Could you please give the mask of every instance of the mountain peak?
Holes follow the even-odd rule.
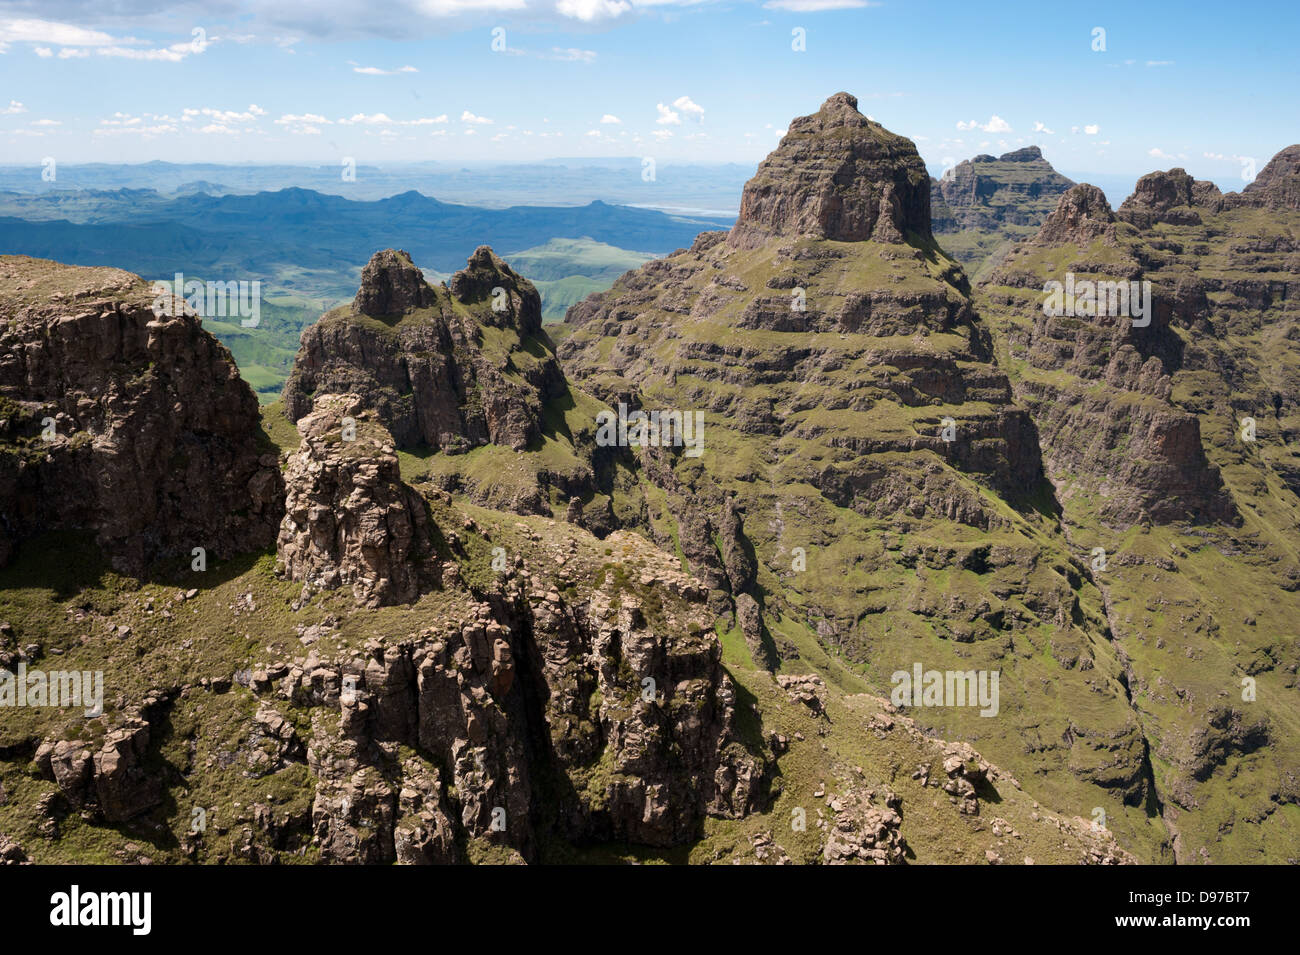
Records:
[[[434,300],[434,292],[427,284],[421,271],[413,263],[408,253],[402,250],[386,249],[375,253],[362,271],[361,284],[353,303],[353,313],[373,316],[392,315],[431,305]]]
[[[516,320],[518,329],[522,334],[536,334],[541,331],[542,320],[540,296],[533,284],[518,274],[487,245],[478,247],[468,260],[466,268],[456,272],[449,281],[449,287],[453,296],[464,305],[484,301],[492,301],[491,314],[501,321]]]
[[[1000,161],[1007,162],[1027,162],[1044,160],[1040,147],[1036,146],[1028,146],[1023,148],[1005,153],[1000,157]]]
[[[1144,229],[1160,221],[1178,224],[1194,224],[1200,222],[1199,214],[1189,209],[1173,212],[1181,207],[1201,206],[1216,207],[1221,204],[1222,195],[1218,187],[1210,182],[1195,179],[1182,168],[1178,167],[1165,171],[1158,171],[1142,176],[1135,185],[1134,192],[1120,205],[1119,216]]]
[[[764,160],[744,188],[738,220],[728,240],[734,246],[753,248],[775,235],[847,241],[874,240],[901,244],[909,232],[930,238],[929,177],[912,141],[890,132],[858,112],[856,98],[843,91],[828,98],[816,113],[792,120],[779,146]]]
[[[1283,208],[1300,209],[1300,144],[1294,144],[1281,150],[1273,156],[1252,182],[1243,189],[1242,196],[1271,208]]]
[[[1048,216],[1038,234],[1037,241],[1044,245],[1086,244],[1098,237],[1113,233],[1115,218],[1114,212],[1104,194],[1098,187],[1087,183],[1081,183],[1070,188],[1062,197],[1055,210]]]

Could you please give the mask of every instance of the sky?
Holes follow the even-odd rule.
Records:
[[[371,6],[359,0],[219,0],[203,3],[130,0],[0,0],[0,164],[149,161],[292,162],[516,161],[560,157],[651,157],[659,161],[755,163],[775,147],[790,118],[813,112],[832,92],[851,91],[863,112],[914,142],[933,171],[979,153],[999,153],[1035,143],[1059,170],[1131,175],[1177,166],[1233,189],[1283,146],[1300,141],[1300,61],[1294,52],[1300,8],[1293,0],[1227,5],[1218,2],[1102,3],[803,0],[393,0]]]

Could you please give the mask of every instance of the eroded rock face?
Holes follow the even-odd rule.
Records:
[[[1260,205],[1268,208],[1295,210],[1300,209],[1300,143],[1282,149],[1270,160],[1251,183],[1244,188],[1240,196],[1234,197],[1235,202],[1244,205]]]
[[[88,529],[118,567],[139,574],[154,559],[189,554],[196,546],[219,558],[270,545],[282,512],[283,491],[275,456],[259,444],[260,420],[256,398],[240,377],[230,354],[177,299],[155,316],[151,287],[138,277],[115,269],[78,268],[22,257],[0,257],[0,514],[0,565],[24,537],[46,529]]]
[[[1172,328],[1196,309],[1196,288],[1149,280],[1151,312],[1143,326],[1131,314],[1109,314],[1109,306],[1092,315],[1075,315],[1060,307],[1048,315],[1043,292],[1048,281],[1099,281],[1122,282],[1128,290],[1145,279],[1141,260],[1123,242],[1132,231],[1126,219],[1175,221],[1180,210],[1195,216],[1185,203],[1209,194],[1185,175],[1151,174],[1117,219],[1100,191],[1087,183],[1070,189],[1035,237],[1019,245],[991,274],[984,287],[1008,286],[1034,290],[1034,297],[1018,299],[1015,308],[1023,323],[1003,329],[1016,352],[1051,377],[1025,376],[1016,382],[1017,397],[1031,408],[1040,437],[1048,474],[1066,495],[1081,487],[1099,496],[1103,519],[1121,526],[1142,521],[1233,520],[1236,512],[1224,492],[1220,473],[1205,457],[1197,417],[1170,402],[1174,375],[1184,363],[1184,344]],[[999,313],[1005,304],[996,298],[989,312]]]
[[[303,440],[285,470],[286,508],[276,548],[286,576],[320,589],[349,586],[359,602],[372,606],[412,602],[440,576],[433,550],[432,529],[425,504],[417,492],[402,481],[391,435],[376,421],[359,395],[324,395],[317,398],[312,412],[297,422]]]
[[[303,332],[298,356],[284,391],[285,414],[294,422],[310,412],[315,393],[354,393],[362,396],[402,449],[419,446],[457,453],[489,442],[520,450],[540,440],[543,404],[563,388],[563,378],[550,352],[529,343],[541,328],[540,298],[533,285],[509,269],[488,247],[480,247],[447,287],[430,287],[405,253],[387,249],[376,254],[363,271],[361,287],[351,307],[334,310]],[[515,333],[510,338],[485,340],[485,328]]]
[[[825,101],[817,113],[792,120],[779,148],[767,157],[744,188],[739,215],[728,241],[742,249],[759,245],[773,236],[807,237],[845,241],[876,240],[894,243],[904,242],[909,233],[926,240],[930,235],[929,176],[911,140],[893,134],[858,112],[856,97],[839,92]]]
[[[1120,207],[1119,216],[1141,228],[1147,228],[1158,222],[1168,222],[1183,225],[1201,223],[1200,215],[1192,207],[1202,207],[1215,212],[1222,206],[1222,194],[1216,185],[1207,181],[1196,180],[1180,167],[1165,172],[1153,172],[1140,178],[1133,192]]]
[[[1080,245],[1086,245],[1096,238],[1114,238],[1114,214],[1103,192],[1091,184],[1084,183],[1075,186],[1065,193],[1055,209],[1043,224],[1036,240],[1041,243],[1058,245],[1068,243]]]
[[[984,154],[959,163],[938,180],[933,180],[931,190],[933,230],[937,233],[951,233],[968,229],[996,229],[1005,225],[1038,226],[1054,207],[1058,197],[1074,185],[1072,181],[1056,172],[1035,145],[994,157]]]
[[[531,861],[543,828],[575,841],[616,839],[666,847],[694,838],[705,815],[737,818],[760,806],[766,789],[764,761],[736,742],[734,687],[721,665],[721,648],[709,628],[705,589],[637,536],[617,531],[606,543],[619,556],[636,554],[643,568],[639,577],[621,582],[608,575],[584,601],[563,596],[544,578],[521,572],[433,628],[367,645],[364,657],[271,666],[286,675],[270,689],[270,704],[308,709],[313,729],[306,760],[319,782],[313,806],[313,838],[331,862],[459,862],[466,837]],[[392,768],[383,753],[399,742],[421,753]]]
[[[425,282],[422,272],[414,266],[405,250],[390,250],[377,251],[362,271],[361,284],[352,306],[353,313],[378,317],[396,315],[433,305],[435,300],[433,289]]]
[[[62,797],[71,808],[86,811],[110,823],[125,822],[155,807],[164,799],[164,782],[156,770],[147,765],[152,729],[151,719],[166,702],[167,694],[151,694],[122,720],[107,730],[98,745],[78,739],[45,740],[36,750],[34,761],[42,776],[55,782]]]

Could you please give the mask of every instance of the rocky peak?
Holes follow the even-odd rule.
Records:
[[[1056,205],[1057,198],[1075,185],[1071,180],[1059,174],[1043,156],[1038,146],[1031,146],[1006,153],[999,157],[983,154],[957,164],[931,183],[931,211],[933,231],[938,234],[971,233],[960,240],[944,240],[945,249],[959,258],[972,273],[998,242],[1025,237],[1029,230],[1039,227]]]
[[[279,532],[278,553],[286,577],[324,590],[350,585],[358,602],[373,606],[413,602],[429,585],[437,570],[427,509],[416,491],[402,481],[392,436],[375,418],[359,395],[324,395],[317,397],[312,411],[297,422],[302,441],[286,467],[286,512]]]
[[[449,288],[428,286],[403,251],[379,251],[367,266],[354,308],[334,309],[302,333],[299,352],[284,391],[285,413],[294,423],[309,412],[317,393],[356,393],[363,397],[402,449],[423,445],[435,450],[463,451],[489,442],[521,449],[540,438],[543,402],[563,386],[563,376],[551,355],[509,358],[531,347],[526,340],[541,332],[541,308],[537,290],[485,246],[477,249],[466,268],[453,276]],[[513,341],[497,342],[508,354],[485,353],[484,326],[517,331]],[[358,311],[366,315],[398,316],[400,321],[382,324],[356,321]]]
[[[1036,242],[1041,245],[1088,244],[1095,238],[1114,235],[1115,216],[1105,195],[1098,187],[1084,183],[1073,187],[1064,194],[1054,211],[1048,217],[1039,231]]]
[[[531,282],[519,275],[487,245],[478,247],[468,261],[467,268],[454,273],[449,286],[453,296],[463,304],[489,303],[492,315],[501,318],[496,324],[503,324],[506,318],[513,318],[519,331],[531,335],[540,332],[542,324],[540,296]]]
[[[1251,183],[1244,188],[1241,198],[1249,204],[1257,204],[1272,208],[1300,209],[1300,143],[1286,147],[1277,153]]]
[[[929,177],[912,141],[892,133],[858,112],[856,98],[842,91],[829,98],[815,114],[794,119],[779,146],[763,162],[744,188],[739,216],[728,242],[737,248],[755,248],[774,235],[846,241],[904,242],[909,233],[927,240],[930,236]]]
[[[1005,162],[1024,162],[1043,161],[1044,159],[1040,147],[1036,146],[1028,146],[1023,148],[1005,153],[1000,157],[1000,161]]]
[[[1147,174],[1139,179],[1133,192],[1120,207],[1119,216],[1143,229],[1158,221],[1182,224],[1196,224],[1200,222],[1200,216],[1189,208],[1193,206],[1217,207],[1221,202],[1222,196],[1217,186],[1207,181],[1196,180],[1182,168],[1175,168],[1168,171],[1159,171]]]
[[[408,253],[401,250],[386,249],[375,253],[362,271],[361,284],[352,306],[353,313],[374,316],[384,316],[400,314],[432,305],[435,299],[434,290],[426,283],[422,271],[414,265]]]

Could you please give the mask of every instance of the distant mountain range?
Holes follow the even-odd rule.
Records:
[[[347,296],[355,287],[360,269],[377,248],[402,245],[421,268],[445,275],[461,265],[478,245],[489,244],[504,255],[541,245],[554,238],[583,238],[658,255],[689,245],[700,231],[730,226],[731,217],[688,217],[594,201],[584,206],[517,206],[495,210],[447,203],[414,191],[367,203],[298,187],[253,194],[214,196],[199,193],[169,199],[153,190],[58,192],[36,196],[0,195],[0,251],[25,254],[81,265],[121,267],[147,276],[164,276],[180,270],[207,273],[210,278],[274,280],[281,288],[309,294]]]
[[[315,164],[182,164],[158,161],[138,164],[59,164],[54,182],[44,180],[41,165],[0,166],[0,190],[31,194],[65,190],[155,190],[166,196],[202,192],[210,194],[248,194],[298,187],[370,202],[412,190],[458,203],[497,208],[520,204],[582,205],[595,200],[688,213],[700,210],[735,211],[735,199],[749,172],[745,165],[716,163],[658,163],[649,177],[641,157],[617,157],[601,159],[563,158],[529,163],[433,162],[354,166],[347,169],[352,176],[345,180],[341,160]]]

